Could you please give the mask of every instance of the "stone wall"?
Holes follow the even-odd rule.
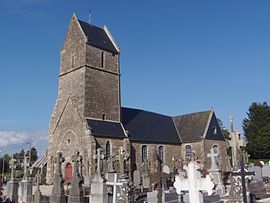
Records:
[[[54,159],[58,151],[62,152],[64,159],[65,157],[65,163],[62,165],[66,165],[68,163],[72,163],[72,157],[75,151],[79,150],[82,155],[84,155],[84,166],[86,163],[91,161],[91,153],[92,145],[91,141],[90,136],[87,132],[86,124],[78,112],[76,106],[71,99],[69,99],[63,111],[55,129],[50,135],[49,138],[48,153],[47,182],[51,183],[54,172]],[[84,171],[84,174],[87,175],[87,171]]]
[[[120,106],[119,75],[117,75],[106,72],[91,68],[87,68],[86,72],[86,76],[85,101],[85,110],[84,115],[87,117],[92,117],[102,119],[104,115],[106,120],[110,120],[118,122],[120,121]]]
[[[143,166],[142,165],[142,147],[143,145],[147,145],[148,155],[148,159],[150,163],[151,169],[151,173],[156,173],[157,167],[156,154],[158,151],[158,147],[163,145],[164,149],[164,159],[163,164],[168,166],[172,169],[174,164],[172,160],[173,157],[175,157],[177,161],[175,162],[175,166],[176,168],[180,168],[181,162],[180,164],[181,152],[181,147],[180,145],[162,144],[155,144],[137,143],[133,143],[135,142],[131,143],[131,151],[133,151],[133,155],[131,162],[132,168],[137,168],[138,170],[142,170]]]
[[[227,154],[227,149],[226,142],[224,141],[209,140],[205,140],[205,150],[206,164],[208,167],[209,169],[211,166],[211,159],[209,158],[207,158],[207,153],[210,153],[210,149],[215,145],[217,145],[219,149],[220,155],[220,167],[222,170],[223,171],[230,171],[229,156]]]

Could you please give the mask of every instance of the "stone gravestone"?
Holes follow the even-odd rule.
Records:
[[[41,203],[41,198],[40,183],[40,179],[41,177],[39,171],[38,172],[36,176],[36,180],[38,180],[36,182],[37,188],[34,194],[34,203]]]
[[[163,171],[162,169],[163,173],[168,174],[170,174],[171,170],[170,172],[170,169],[168,165],[164,165],[163,167]]]
[[[200,172],[197,170],[200,168],[198,164],[193,161],[191,161],[190,163],[189,161],[188,165],[183,168],[187,170],[187,178],[184,178],[177,175],[175,178],[174,187],[176,188],[176,192],[180,195],[182,190],[183,191],[188,191],[189,195],[189,199],[190,203],[201,203],[203,202],[203,198],[199,191],[207,191],[208,195],[212,195],[214,184],[211,180],[210,176],[206,174],[206,178],[202,178],[201,176],[202,176]]]
[[[143,187],[146,188],[151,188],[150,177],[150,164],[148,160],[149,159],[145,159],[143,163],[142,162],[143,170],[142,175],[143,183]]]
[[[113,181],[114,177],[115,170],[114,169],[114,163],[116,160],[114,155],[110,155],[107,160],[108,167],[108,171],[106,175],[105,176],[108,181]]]
[[[262,167],[258,166],[251,166],[253,167],[249,167],[248,170],[250,172],[255,172],[255,175],[251,178],[254,180],[259,181],[263,181],[262,174]]]
[[[248,203],[248,200],[246,178],[251,179],[251,175],[255,175],[255,173],[253,172],[248,172],[244,167],[244,160],[243,155],[240,162],[240,164],[241,168],[236,172],[232,172],[231,175],[232,176],[231,181],[231,188],[229,194],[230,202],[239,202],[243,201],[243,203]]]
[[[32,192],[32,181],[30,176],[29,167],[29,158],[30,157],[26,156],[24,158],[24,174],[23,178],[21,182],[19,182],[18,197],[18,202],[21,203],[31,203],[33,201]]]
[[[220,195],[224,195],[225,193],[225,189],[223,184],[222,179],[221,169],[219,169],[217,164],[216,162],[216,158],[219,158],[220,156],[219,152],[217,150],[216,152],[214,148],[211,148],[209,154],[206,156],[211,158],[211,167],[208,171],[210,176],[215,184],[215,189],[217,194]]]
[[[253,167],[249,167],[248,171],[251,172],[255,172],[255,174],[252,178],[252,179],[248,184],[249,189],[252,197],[256,199],[260,199],[265,198],[267,197],[266,190],[266,188],[263,181],[262,174],[262,167],[258,166],[251,166]]]
[[[18,186],[19,186],[17,181],[16,179],[16,175],[15,170],[17,161],[12,155],[12,157],[9,163],[9,166],[11,170],[11,176],[10,180],[7,184],[7,194],[6,197],[15,202],[18,202]]]
[[[135,170],[133,173],[133,180],[134,184],[138,189],[141,185],[141,175],[139,170]]]
[[[233,125],[233,116],[230,116],[231,131],[230,133],[231,141],[230,139],[229,144],[232,149],[232,163],[234,170],[236,170],[240,168],[240,164],[239,163],[241,159],[241,151],[240,147],[245,147],[247,144],[248,143],[244,140],[240,138],[240,133],[235,131],[234,132]]]
[[[66,198],[64,188],[64,179],[62,175],[62,163],[64,162],[64,158],[62,157],[62,153],[60,152],[58,152],[55,160],[56,164],[55,173],[53,183],[52,193],[50,199],[50,203],[66,203]]]
[[[118,151],[119,152],[117,158],[117,159],[119,162],[119,177],[122,178],[128,178],[127,171],[127,161],[128,161],[130,157],[128,153],[127,154],[124,148],[125,147],[120,147]]]
[[[106,183],[108,186],[112,186],[113,188],[113,203],[116,203],[116,200],[118,200],[117,189],[117,187],[121,186],[124,184],[120,182],[117,182],[117,173],[114,173],[114,181],[112,182],[107,181]]]
[[[268,165],[263,165],[262,170],[262,175],[263,179],[268,179],[269,181],[270,177],[270,166]]]
[[[131,183],[129,180],[129,176],[127,175],[129,172],[127,168],[127,163],[130,157],[128,153],[127,154],[123,146],[119,148],[119,153],[117,157],[117,159],[119,162],[119,177],[118,182],[121,183],[121,187],[120,185],[117,191],[117,202],[122,203],[128,203],[130,198],[132,198],[132,194],[131,193],[133,192],[132,189],[133,188]]]
[[[108,203],[107,188],[103,178],[101,176],[101,162],[104,158],[103,152],[101,148],[98,149],[97,150],[97,154],[92,158],[96,159],[97,166],[96,169],[95,176],[92,181],[91,184],[91,189],[90,202],[93,203]]]
[[[74,163],[73,168],[72,178],[70,191],[68,199],[68,202],[73,203],[84,203],[83,190],[82,188],[83,178],[80,173],[80,168],[79,163],[81,159],[81,157],[79,151],[76,151],[73,157],[72,158]]]

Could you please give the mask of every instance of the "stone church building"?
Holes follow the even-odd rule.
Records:
[[[149,163],[151,174],[157,173],[157,156],[161,159],[162,163],[170,168],[180,168],[194,157],[206,167],[210,168],[210,160],[207,155],[213,147],[219,149],[221,156],[218,162],[223,170],[228,169],[228,162],[226,154],[226,143],[214,112],[212,110],[173,117],[138,109],[126,108],[121,106],[120,77],[120,50],[106,26],[100,28],[80,20],[73,14],[61,52],[58,97],[52,114],[49,128],[47,182],[51,184],[55,168],[54,160],[58,151],[62,152],[65,159],[63,166],[63,171],[66,181],[70,180],[72,168],[72,157],[75,151],[79,151],[83,158],[83,175],[90,177],[95,173],[96,161],[93,157],[98,148],[102,148],[105,156],[103,163],[103,172],[107,171],[107,159],[113,155],[117,157],[120,147],[129,157],[126,167],[132,177],[131,172],[137,169],[142,170],[145,160]],[[114,167],[117,171],[117,161]]]

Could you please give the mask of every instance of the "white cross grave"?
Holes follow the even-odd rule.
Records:
[[[190,162],[189,162],[188,166],[185,166],[184,169],[187,170],[187,174],[188,178],[183,178],[178,175],[175,178],[174,187],[176,188],[176,192],[179,194],[183,191],[188,191],[189,193],[189,199],[190,203],[202,203],[203,201],[202,196],[199,191],[207,191],[209,196],[210,195],[211,195],[213,191],[211,190],[214,188],[214,184],[211,180],[210,176],[206,174],[206,178],[201,178],[201,173],[197,170],[201,167],[198,167],[200,166],[192,161]]]
[[[117,173],[114,173],[114,181],[112,182],[106,182],[107,185],[112,186],[113,186],[113,203],[116,203],[117,195],[116,194],[117,190],[117,186],[122,186],[123,184],[124,183],[117,182]]]
[[[219,157],[219,152],[216,152],[214,148],[211,148],[210,151],[210,153],[206,154],[208,155],[206,156],[211,158],[211,169],[217,169],[218,167],[216,159],[217,158]]]

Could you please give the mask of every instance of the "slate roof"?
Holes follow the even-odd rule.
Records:
[[[87,37],[88,41],[89,44],[94,46],[105,50],[114,53],[118,53],[118,51],[115,47],[108,35],[105,31],[104,29],[98,27],[80,20],[78,20],[84,32]]]
[[[179,136],[174,125],[172,117],[167,116],[155,113],[137,109],[127,108],[121,108],[122,112],[122,122],[125,129],[128,130],[128,135],[131,141],[152,142],[179,144],[181,143]]]
[[[92,134],[95,136],[105,137],[120,138],[126,138],[126,136],[123,128],[121,124],[121,123],[114,122],[110,121],[100,120],[87,118],[86,120],[88,124],[88,125],[91,129]]]
[[[174,117],[173,118],[175,125],[181,137],[182,142],[192,142],[202,140],[206,128],[212,111],[203,111],[205,112],[200,112],[183,115]]]

